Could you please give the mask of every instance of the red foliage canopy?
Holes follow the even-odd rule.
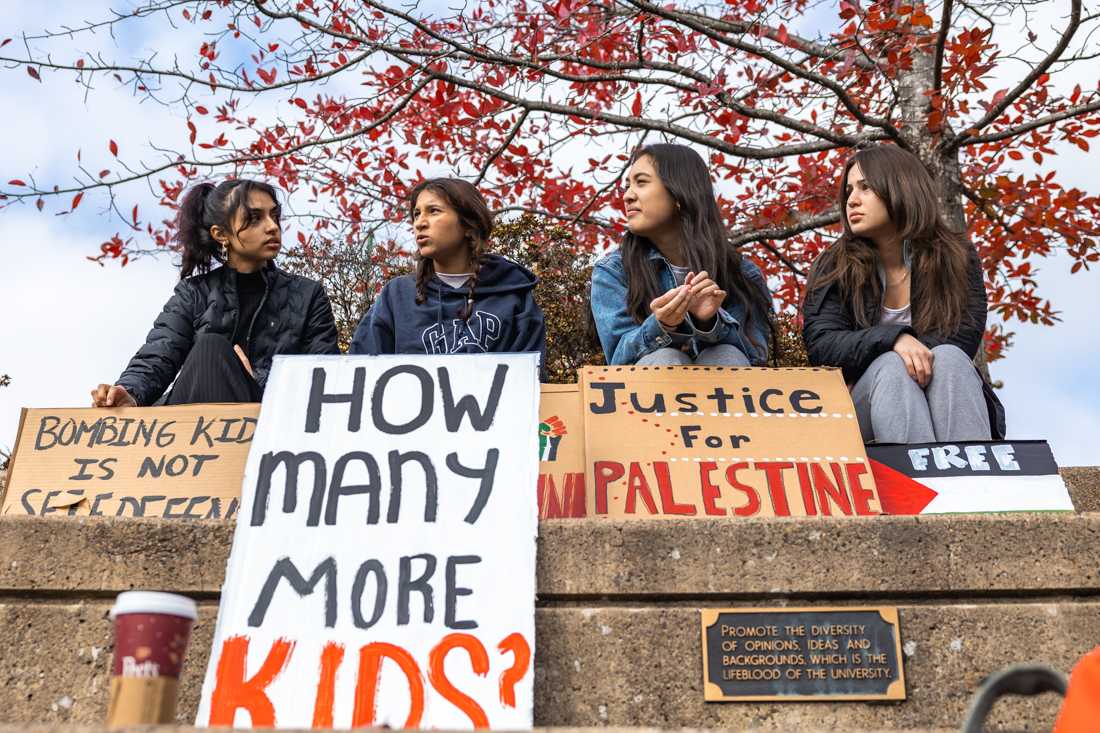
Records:
[[[806,0],[730,0],[692,5],[634,0],[565,0],[518,2],[483,0],[460,16],[433,17],[374,0],[156,0],[89,28],[151,22],[158,10],[194,36],[195,56],[187,64],[158,67],[156,58],[110,63],[91,53],[63,63],[58,54],[0,55],[41,81],[44,71],[75,73],[86,86],[103,74],[131,83],[136,92],[189,110],[185,125],[164,133],[169,153],[160,164],[135,167],[125,174],[80,170],[78,185],[54,188],[24,176],[0,188],[3,205],[55,196],[75,209],[85,191],[103,189],[123,196],[122,185],[141,179],[155,180],[169,209],[191,181],[217,173],[266,176],[290,191],[309,222],[299,240],[317,250],[339,241],[395,241],[404,192],[424,174],[457,173],[475,180],[499,212],[532,211],[572,225],[581,253],[615,242],[622,229],[619,184],[630,149],[644,142],[677,138],[709,154],[732,242],[745,246],[774,280],[786,307],[798,302],[804,268],[835,234],[837,172],[855,146],[886,140],[915,151],[943,181],[943,214],[968,230],[984,258],[993,309],[1004,317],[1051,323],[1057,314],[1036,292],[1033,259],[1064,247],[1076,270],[1099,260],[1100,198],[1059,184],[1051,158],[1070,144],[1087,154],[1100,129],[1100,90],[1093,88],[1061,93],[1060,81],[1098,55],[1090,34],[1100,22],[1076,0],[1063,0],[1065,15],[1049,40],[1031,32],[1031,5],[1014,0],[932,4],[841,0],[838,7],[812,5]],[[171,244],[170,224],[141,223],[136,208],[114,206],[125,225],[163,247]],[[117,234],[103,245],[99,258],[127,258],[136,245]],[[1021,50],[1004,51],[993,39],[1008,24],[1020,30]],[[987,343],[996,358],[1007,337],[995,326]],[[261,118],[251,111],[256,97],[271,101]],[[81,29],[55,36],[71,45]],[[1024,172],[1024,158],[1033,160],[1039,172]],[[810,33],[804,15],[821,27]],[[125,152],[111,139],[111,154]]]

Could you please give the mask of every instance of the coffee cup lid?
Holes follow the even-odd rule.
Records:
[[[147,591],[127,591],[118,595],[109,615],[113,619],[120,614],[151,613],[172,615],[188,618],[193,620],[197,618],[197,607],[193,600],[184,596],[170,593]]]

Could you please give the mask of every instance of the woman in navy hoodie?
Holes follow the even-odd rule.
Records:
[[[437,354],[545,351],[545,325],[542,313],[532,297],[538,279],[527,269],[503,257],[485,252],[493,226],[493,215],[475,186],[458,179],[439,178],[426,180],[415,187],[409,196],[411,220],[418,248],[415,273],[395,278],[385,285],[369,312],[364,316],[355,332],[350,354],[389,354],[412,353]]]

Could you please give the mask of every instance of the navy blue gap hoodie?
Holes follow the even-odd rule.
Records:
[[[414,273],[392,279],[384,287],[368,313],[364,315],[354,334],[350,353],[371,355],[410,353],[439,354],[495,352],[540,352],[540,364],[545,362],[545,325],[543,315],[533,298],[533,290],[539,280],[528,269],[499,255],[486,255],[474,292],[473,313],[464,321],[460,315],[470,292],[469,284],[455,289],[433,277],[426,285],[426,301],[416,304],[416,283]]]

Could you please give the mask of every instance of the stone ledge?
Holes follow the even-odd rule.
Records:
[[[108,728],[104,726],[75,726],[63,724],[41,724],[25,726],[10,726],[0,724],[0,733],[206,733],[210,729],[181,725],[162,725],[132,726],[121,728]],[[535,727],[531,733],[707,733],[707,729],[684,728],[680,729],[666,729],[639,727],[624,728],[620,727]],[[955,729],[911,729],[909,733],[955,733]],[[836,733],[832,729],[800,728],[797,733]],[[335,729],[301,729],[287,731],[287,733],[324,733]],[[861,730],[849,729],[848,733],[887,733],[883,730]],[[383,729],[359,729],[365,731],[379,731]],[[751,733],[754,729],[743,729],[744,733]],[[434,733],[448,733],[445,731],[437,731]]]
[[[545,608],[536,611],[535,722],[540,725],[680,728],[798,730],[956,728],[960,725],[974,690],[985,676],[1014,662],[1043,662],[1065,672],[1100,639],[1100,602],[900,606],[900,618],[908,699],[902,703],[705,703],[702,698],[699,608],[661,606]],[[5,723],[91,725],[105,718],[111,657],[108,601],[76,604],[38,603],[0,603],[0,682],[4,690],[1,718]],[[192,723],[211,643],[216,610],[210,605],[202,606],[181,682],[179,723]],[[1015,698],[997,702],[990,720],[990,729],[1050,729],[1061,701],[1050,694],[1035,698]]]
[[[1100,537],[1100,514],[1054,513],[865,518],[620,521],[598,520],[554,520],[541,523],[539,540],[538,589],[543,601],[596,598],[688,600],[761,598],[771,596],[858,598],[977,597],[1082,594],[1100,594],[1100,571],[1091,560]],[[168,589],[214,600],[221,588],[233,527],[222,523],[141,519],[0,517],[0,594],[62,598],[108,596],[131,588]]]
[[[1100,512],[1100,467],[1090,466],[1086,467],[1071,467],[1059,469],[1068,489],[1075,508],[1079,512]]]
[[[188,725],[133,725],[126,727],[108,727],[104,725],[69,725],[62,723],[50,725],[44,723],[35,725],[0,725],[0,733],[209,733],[207,727],[195,727]],[[537,727],[530,733],[708,733],[708,729],[696,729],[696,727],[682,727],[682,729],[660,729],[660,727]],[[911,729],[909,733],[955,733],[955,729],[944,727],[922,727],[922,729]],[[831,730],[802,727],[798,733],[836,733]],[[325,733],[336,729],[300,729],[286,733]],[[849,730],[848,733],[887,733],[885,730]],[[760,729],[740,729],[746,733]],[[364,731],[382,731],[376,729],[358,729]],[[443,730],[432,733],[448,733]],[[406,733],[417,733],[414,729]],[[730,732],[735,729],[723,729]]]

